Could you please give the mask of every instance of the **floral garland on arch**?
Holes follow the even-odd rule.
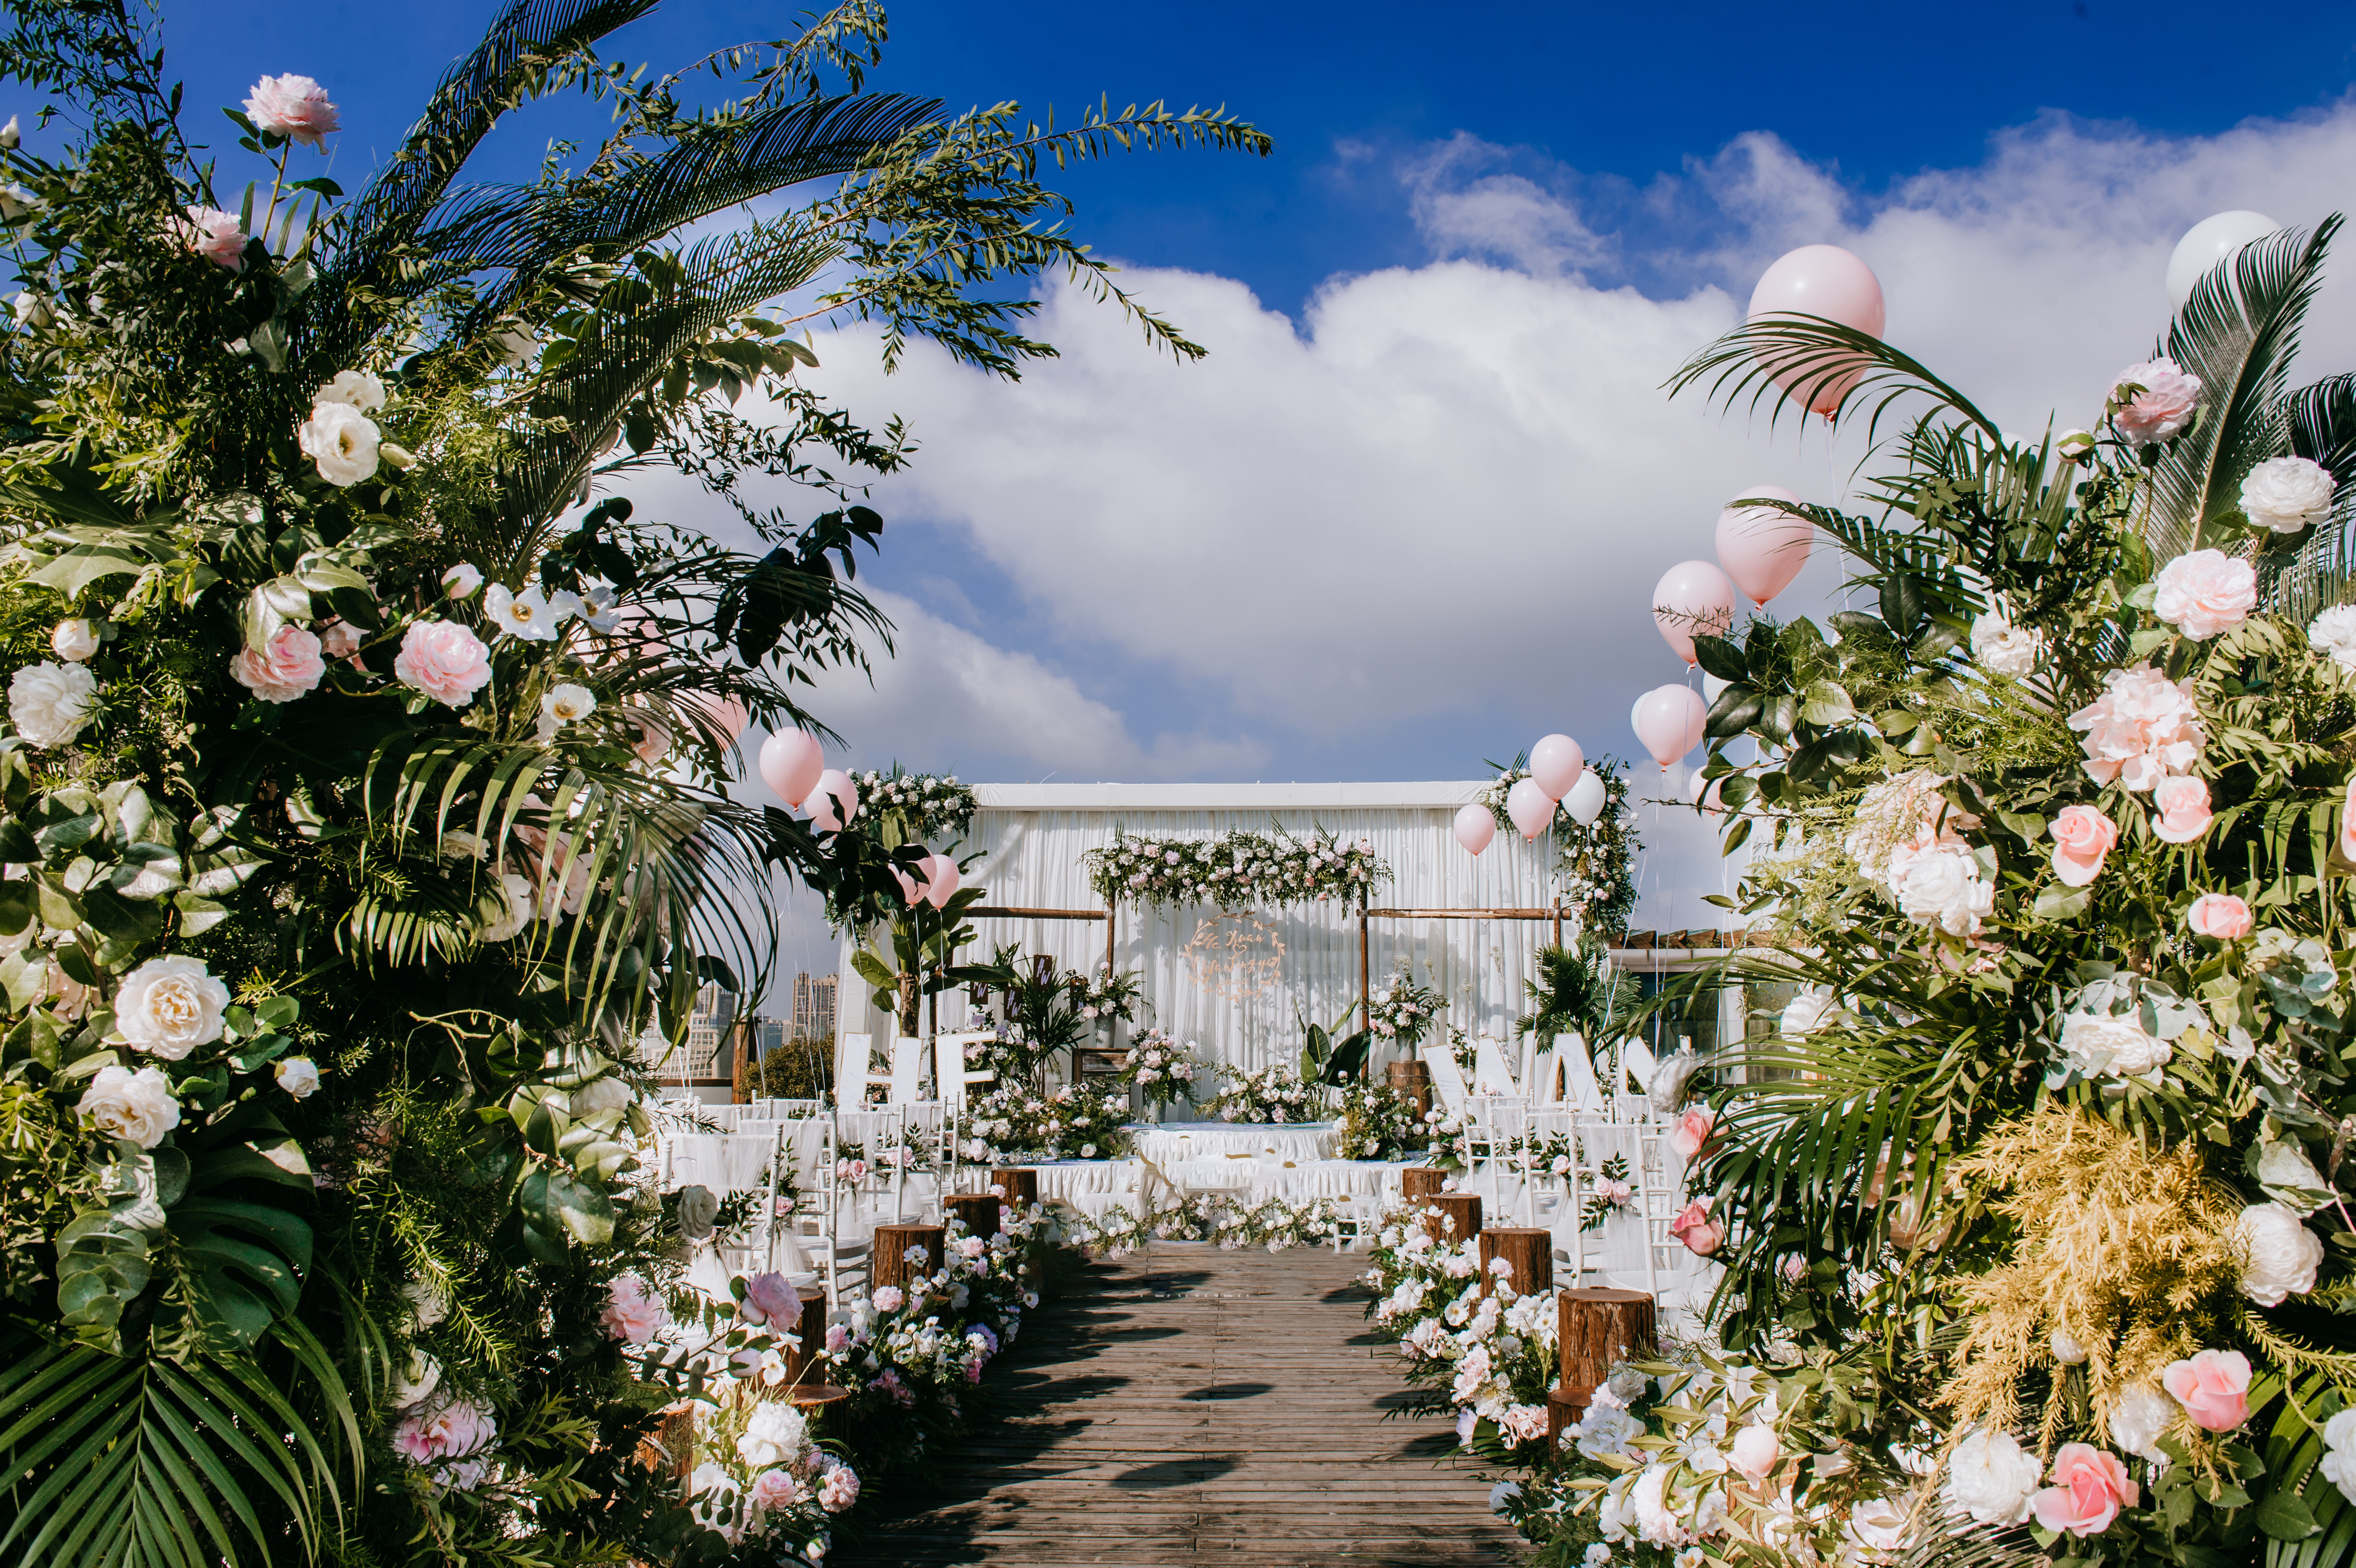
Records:
[[[1150,838],[1119,833],[1111,846],[1086,852],[1092,889],[1109,904],[1205,905],[1232,910],[1312,901],[1363,900],[1392,877],[1390,868],[1375,855],[1369,839],[1345,844],[1329,830],[1319,829],[1308,842],[1283,833],[1256,834],[1237,829],[1216,839]]]
[[[857,794],[857,816],[881,816],[896,814],[904,825],[902,842],[915,843],[961,838],[980,806],[972,788],[960,784],[956,776],[908,773],[895,761],[888,770],[850,773]]]
[[[1558,802],[1551,825],[1557,850],[1555,871],[1566,909],[1577,912],[1579,929],[1608,936],[1623,931],[1637,901],[1633,866],[1643,846],[1628,805],[1629,786],[1623,761],[1606,754],[1588,765],[1606,789],[1606,805],[1592,823],[1580,825],[1563,804]],[[1489,810],[1500,830],[1519,834],[1506,808],[1512,785],[1531,774],[1520,757],[1477,796]]]

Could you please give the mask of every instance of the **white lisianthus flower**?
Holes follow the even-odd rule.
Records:
[[[82,665],[42,662],[21,668],[12,678],[9,688],[9,718],[19,735],[35,747],[56,748],[71,744],[90,720],[99,685],[91,671]]]
[[[2324,610],[2308,625],[2307,634],[2311,648],[2317,653],[2327,655],[2344,668],[2356,669],[2356,604],[2339,604]]]
[[[134,1142],[143,1148],[153,1148],[180,1122],[180,1110],[161,1071],[152,1066],[134,1071],[117,1065],[100,1068],[76,1108],[91,1117],[104,1134]]]
[[[2239,1283],[2244,1294],[2264,1307],[2278,1307],[2290,1296],[2313,1291],[2323,1255],[2322,1243],[2292,1208],[2272,1201],[2245,1207],[2235,1224],[2234,1242],[2244,1263]]]
[[[342,402],[315,403],[309,419],[297,428],[299,449],[313,460],[321,477],[339,487],[353,487],[376,475],[380,466],[380,432],[375,423],[352,404]]]
[[[306,1098],[319,1088],[322,1075],[315,1061],[307,1057],[292,1057],[282,1060],[275,1065],[274,1075],[279,1087],[297,1100]]]
[[[1900,908],[1913,921],[1934,925],[1949,934],[1961,937],[1977,933],[1982,919],[1993,912],[1994,888],[1980,876],[1980,865],[1968,845],[1936,845],[1917,855],[1906,868],[1895,889]]]
[[[1975,1431],[1956,1446],[1950,1459],[1947,1496],[1951,1505],[1979,1523],[2007,1526],[2025,1522],[2030,1515],[2029,1497],[2039,1488],[2042,1467],[2035,1455],[2025,1452],[2008,1433]]]
[[[2305,457],[2285,456],[2267,460],[2255,465],[2243,482],[2240,493],[2241,507],[2253,525],[2281,533],[2294,533],[2329,518],[2336,484],[2330,471]]]
[[[1997,612],[1977,616],[1972,627],[1970,639],[1974,656],[1984,668],[1995,673],[2017,677],[2029,675],[2036,667],[2041,651],[2042,638],[2037,632],[2017,626]]]
[[[586,688],[573,683],[560,683],[542,697],[541,716],[538,721],[538,739],[542,747],[552,744],[560,730],[588,716],[597,706],[594,697]]]
[[[79,664],[86,661],[94,655],[100,645],[100,639],[87,618],[68,618],[59,622],[53,630],[50,645],[58,657],[70,664]]]
[[[464,600],[470,597],[482,587],[484,577],[480,570],[470,563],[461,562],[452,567],[442,575],[441,581],[448,596],[454,600]]]
[[[2152,1072],[2173,1058],[2172,1046],[2166,1040],[2147,1032],[2133,1014],[2117,1016],[2073,1011],[2064,1019],[2061,1043],[2072,1067],[2091,1079],[2107,1073],[2124,1077],[2139,1077]]]
[[[149,1054],[175,1061],[185,1058],[198,1046],[220,1040],[223,1031],[223,1013],[230,999],[227,986],[209,975],[203,961],[185,955],[175,955],[146,961],[126,976],[115,997],[115,1037]]]
[[[2093,432],[2081,429],[2073,429],[2062,432],[2055,441],[2055,450],[2067,460],[2073,462],[2082,460],[2093,453],[2096,444],[2096,438]]]
[[[364,370],[351,369],[339,372],[328,382],[321,385],[314,394],[315,414],[318,405],[336,403],[349,405],[363,413],[370,413],[386,405],[387,395],[380,379]]]
[[[529,641],[548,641],[553,639],[560,621],[579,610],[578,597],[562,592],[551,598],[535,586],[517,593],[496,582],[487,589],[485,603],[486,617],[505,633]]]

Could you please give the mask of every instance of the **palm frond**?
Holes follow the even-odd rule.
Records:
[[[1750,411],[1769,400],[1772,425],[1789,409],[1804,418],[1819,396],[1855,377],[1828,418],[1836,423],[1853,410],[1869,408],[1868,441],[1875,440],[1883,416],[1892,404],[1912,396],[1926,396],[2001,441],[2000,429],[1963,394],[1913,358],[1877,337],[1826,318],[1792,313],[1747,321],[1695,353],[1665,383],[1672,396],[1707,379],[1707,399],[1730,410],[1748,392]]]
[[[2167,332],[2158,351],[2201,379],[2204,389],[2202,415],[2192,428],[2162,449],[2149,477],[2148,502],[2137,527],[2160,562],[2201,545],[2208,524],[2237,507],[2240,482],[2257,463],[2283,453],[2288,440],[2287,377],[2306,311],[2321,282],[2325,252],[2342,219],[2333,213],[2308,233],[2286,229],[2244,248],[2233,259],[2230,282],[2222,266],[2203,276]]]

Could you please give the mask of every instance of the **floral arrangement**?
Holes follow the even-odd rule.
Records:
[[[1295,1067],[1280,1064],[1243,1073],[1229,1072],[1233,1083],[1202,1107],[1209,1119],[1240,1123],[1292,1123],[1317,1120],[1325,1098],[1323,1089],[1304,1080]]]
[[[1133,1038],[1113,1082],[1134,1092],[1148,1105],[1163,1105],[1190,1094],[1202,1064],[1194,1054],[1194,1042],[1182,1044],[1160,1029],[1150,1029]]]
[[[1580,932],[1607,937],[1623,931],[1637,901],[1633,867],[1643,846],[1627,806],[1629,788],[1624,762],[1606,754],[1588,765],[1607,791],[1605,805],[1593,822],[1581,825],[1560,802],[1550,824],[1557,854],[1555,872],[1566,910],[1574,912]],[[1518,756],[1513,765],[1503,769],[1477,797],[1490,811],[1499,828],[1517,832],[1505,804],[1513,784],[1530,775],[1524,758]]]
[[[1438,992],[1417,982],[1404,960],[1367,1000],[1366,1025],[1377,1040],[1411,1050],[1439,1020],[1445,1002]]]
[[[965,1157],[977,1161],[1028,1156],[1049,1158],[1114,1158],[1126,1147],[1128,1135],[1123,1127],[1129,1115],[1127,1093],[1114,1094],[1099,1084],[1065,1084],[1044,1093],[1019,1082],[1001,1084],[969,1104],[962,1129],[967,1135]]]
[[[1335,1146],[1340,1158],[1394,1161],[1422,1152],[1429,1141],[1429,1134],[1413,1098],[1394,1091],[1386,1084],[1354,1081],[1340,1088]]]
[[[1111,846],[1087,852],[1092,889],[1109,904],[1208,905],[1228,910],[1340,899],[1361,901],[1392,876],[1389,868],[1374,855],[1370,839],[1344,844],[1331,832],[1320,828],[1306,843],[1284,834],[1262,835],[1236,830],[1215,840],[1157,839],[1119,834]]]
[[[918,843],[937,839],[953,841],[964,836],[979,805],[973,791],[952,776],[906,773],[896,761],[888,770],[850,773],[855,789],[859,814],[880,817],[892,815],[899,819],[901,842]]]
[[[1272,1253],[1294,1246],[1322,1244],[1340,1234],[1339,1207],[1328,1199],[1291,1200],[1273,1194],[1247,1208],[1211,1193],[1173,1198],[1141,1216],[1122,1206],[1112,1207],[1075,1232],[1091,1254],[1117,1259],[1150,1246],[1153,1241],[1215,1242],[1225,1251],[1260,1246]]]

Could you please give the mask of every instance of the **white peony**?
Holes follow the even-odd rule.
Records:
[[[1686,1536],[1669,1508],[1665,1496],[1668,1469],[1664,1464],[1648,1464],[1638,1476],[1628,1495],[1627,1508],[1633,1513],[1636,1536],[1645,1543],[1658,1545],[1680,1544]]]
[[[2349,1409],[2333,1415],[2324,1425],[2323,1435],[2327,1449],[2319,1467],[2322,1475],[2336,1485],[2351,1503],[2356,1503],[2356,1409]]]
[[[1845,1531],[1855,1547],[1866,1552],[1895,1552],[1908,1544],[1908,1510],[1898,1499],[1885,1497],[1858,1502],[1852,1508]]]
[[[2014,625],[2001,614],[1993,612],[1976,618],[1971,631],[1971,645],[1975,658],[1983,667],[1996,673],[2017,677],[2029,675],[2037,666],[2043,642],[2039,633]]]
[[[60,620],[53,630],[51,640],[52,650],[59,658],[72,664],[80,664],[93,656],[101,642],[89,619],[77,617]]]
[[[348,405],[364,413],[369,413],[384,406],[388,397],[383,385],[376,376],[367,371],[354,369],[340,372],[330,381],[320,386],[315,394],[315,413],[317,405],[333,403]]]
[[[1900,907],[1912,921],[1935,925],[1953,936],[1970,936],[1979,931],[1982,919],[1993,912],[1994,888],[1981,878],[1979,863],[1968,845],[1935,845],[1914,857],[1897,880],[1895,891]]]
[[[231,998],[225,984],[209,975],[203,961],[181,954],[147,961],[130,972],[115,998],[115,1037],[152,1055],[174,1061],[187,1057],[195,1047],[220,1040],[223,1031],[223,1012]]]
[[[2117,1016],[2072,1011],[2064,1019],[2061,1043],[2072,1067],[2089,1079],[2111,1073],[2124,1078],[2149,1074],[2173,1058],[2170,1043],[2144,1030],[2134,1014]]]
[[[144,1148],[154,1148],[180,1121],[180,1110],[160,1069],[150,1066],[135,1071],[112,1065],[100,1068],[76,1108],[92,1118],[102,1131],[114,1137],[131,1140]]]
[[[542,697],[538,729],[538,742],[543,746],[552,744],[561,728],[587,717],[597,706],[594,697],[587,688],[578,684],[567,682],[556,685]]]
[[[1629,1439],[1644,1434],[1644,1423],[1625,1409],[1599,1403],[1589,1408],[1581,1421],[1569,1429],[1580,1453],[1590,1459],[1629,1454]]]
[[[2030,1515],[2029,1499],[2040,1482],[2041,1467],[2036,1456],[2024,1451],[2008,1433],[1975,1431],[1957,1445],[1950,1459],[1947,1496],[1951,1505],[1979,1523],[2005,1526],[2023,1523]]]
[[[2234,1240],[2244,1264],[2239,1284],[2244,1293],[2263,1307],[2277,1307],[2292,1294],[2303,1295],[2314,1289],[2324,1250],[2321,1242],[2292,1208],[2272,1201],[2245,1207],[2235,1224]]]
[[[2319,653],[2327,655],[2344,668],[2356,669],[2356,604],[2339,604],[2324,610],[2308,627],[2307,634],[2311,648]]]
[[[807,1444],[807,1420],[791,1404],[766,1401],[755,1406],[736,1445],[739,1459],[756,1469],[786,1464],[798,1457]]]
[[[307,1057],[290,1057],[278,1061],[274,1070],[274,1077],[281,1089],[297,1100],[306,1098],[319,1088],[322,1075],[315,1061]]]
[[[9,719],[19,734],[35,747],[54,748],[71,744],[91,719],[98,687],[94,676],[82,664],[58,664],[44,662],[23,667],[12,677],[9,688]]]
[[[313,459],[320,476],[339,487],[349,487],[371,478],[380,469],[380,432],[357,407],[346,402],[315,403],[309,419],[297,428],[298,445],[303,453]]]
[[[2176,1419],[2178,1406],[2147,1383],[2136,1383],[2124,1391],[2109,1411],[2106,1423],[2111,1440],[2122,1449],[2157,1464],[2165,1462],[2165,1454],[2157,1447],[2158,1440]]]
[[[2286,456],[2270,459],[2257,464],[2244,480],[2240,494],[2241,507],[2253,525],[2282,533],[2294,533],[2329,518],[2336,484],[2329,471],[2305,457]]]

